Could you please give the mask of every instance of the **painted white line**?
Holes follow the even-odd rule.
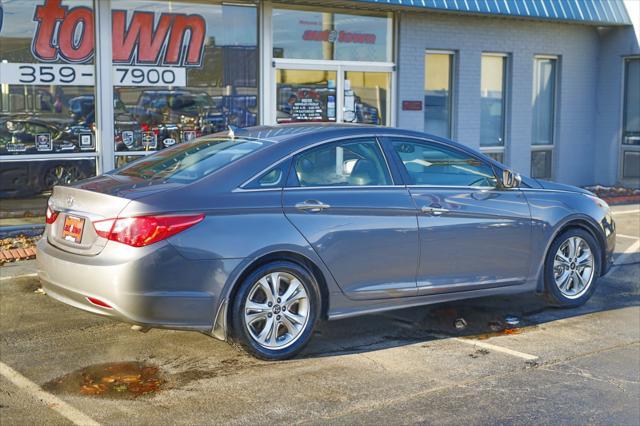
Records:
[[[640,210],[624,210],[620,211],[612,211],[611,213],[614,215],[634,214],[639,214],[640,212]]]
[[[619,233],[615,235],[618,237],[632,239],[638,240],[640,237],[636,236],[621,234],[619,234]]]
[[[37,275],[37,273],[28,273],[30,274],[25,274],[14,276],[4,276],[0,277],[0,281],[4,281],[5,280],[22,278],[31,277],[36,277]]]
[[[622,266],[622,264],[626,263],[628,258],[633,254],[640,252],[640,240],[638,240],[627,248],[622,254],[618,255],[614,262],[614,264],[611,269],[613,269]]]
[[[536,360],[540,358],[537,356],[513,350],[499,346],[484,342],[470,339],[460,338],[456,337],[454,340],[469,345],[480,347],[520,358],[529,361]]]
[[[32,396],[43,403],[49,408],[55,411],[69,420],[75,425],[92,426],[100,425],[99,423],[80,411],[53,395],[45,391],[39,386],[28,379],[4,363],[0,361],[0,374],[6,378],[18,387],[26,391]]]
[[[529,361],[537,360],[540,357],[533,355],[513,350],[481,341],[470,339],[458,337],[453,337],[445,335],[437,334],[433,334],[433,336],[442,339],[451,339],[456,341],[462,343],[473,346],[480,347],[513,356]]]

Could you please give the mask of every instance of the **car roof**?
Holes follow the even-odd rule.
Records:
[[[429,139],[447,143],[457,146],[463,146],[455,142],[436,136],[412,130],[366,124],[343,123],[339,124],[333,123],[292,123],[288,124],[269,125],[243,128],[233,128],[234,134],[245,138],[252,138],[266,140],[274,142],[284,142],[292,140],[298,140],[302,138],[312,140],[326,139],[343,137],[356,137],[360,135],[369,135],[374,134],[382,136],[410,136]],[[224,131],[216,134],[217,137],[228,135],[228,131]]]

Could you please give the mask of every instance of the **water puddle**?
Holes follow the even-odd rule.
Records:
[[[124,362],[97,364],[80,369],[46,383],[43,388],[49,392],[101,397],[116,399],[133,399],[145,395],[151,395],[161,390],[166,382],[158,367],[140,362]]]

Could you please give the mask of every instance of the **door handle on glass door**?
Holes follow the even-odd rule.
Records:
[[[421,209],[422,213],[428,214],[436,216],[442,215],[444,213],[448,213],[449,211],[448,209],[437,207],[423,206]]]
[[[330,205],[321,202],[316,200],[307,200],[300,203],[295,204],[295,208],[299,210],[307,211],[312,212],[319,212],[325,209],[330,208]]]

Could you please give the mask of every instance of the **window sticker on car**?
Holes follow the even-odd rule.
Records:
[[[42,152],[49,152],[53,150],[53,145],[50,133],[40,133],[35,135],[36,147],[37,151]]]

